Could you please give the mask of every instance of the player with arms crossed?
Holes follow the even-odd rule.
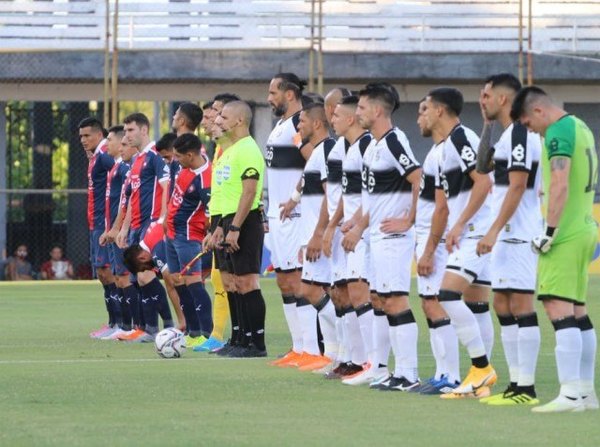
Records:
[[[599,408],[598,401],[594,388],[594,371],[597,343],[594,328],[587,312],[586,301],[588,286],[588,268],[597,243],[597,225],[592,216],[592,210],[598,175],[598,163],[593,135],[587,125],[581,120],[562,109],[539,87],[533,86],[522,89],[517,95],[512,106],[511,117],[545,138],[542,159],[544,194],[546,205],[546,224],[544,230],[532,240],[532,248],[539,254],[538,295],[555,330],[556,343],[555,352],[560,388],[558,397],[545,405],[534,407],[532,411],[542,413],[581,411]]]

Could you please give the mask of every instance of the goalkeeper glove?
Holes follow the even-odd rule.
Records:
[[[538,254],[543,254],[548,252],[551,248],[552,243],[556,237],[558,232],[558,228],[546,226],[545,230],[543,234],[536,237],[531,241],[533,251]]]

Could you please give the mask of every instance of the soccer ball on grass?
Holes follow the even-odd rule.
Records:
[[[178,358],[182,356],[186,348],[184,333],[175,328],[166,328],[157,334],[155,340],[156,351],[161,358]]]

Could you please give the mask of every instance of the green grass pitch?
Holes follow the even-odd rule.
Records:
[[[427,446],[600,446],[600,412],[554,415],[535,415],[527,408],[491,408],[473,400],[443,401],[439,398],[400,393],[387,393],[345,386],[311,374],[268,366],[264,359],[231,360],[188,351],[182,359],[159,359],[152,346],[91,340],[87,334],[103,322],[105,313],[99,284],[92,282],[59,283],[40,282],[19,284],[0,282],[0,446],[7,446],[288,446],[303,445],[351,446],[380,445]],[[267,303],[267,336],[269,355],[273,357],[287,350],[290,342],[285,327],[280,297],[273,280],[263,280],[263,286]],[[537,371],[538,394],[543,402],[553,399],[558,391],[553,351],[554,336],[545,316],[538,306],[543,340]],[[417,297],[411,300],[420,326],[420,376],[426,379],[434,372],[427,331]],[[590,288],[589,306],[592,319],[600,328],[600,277],[593,277]],[[507,383],[507,374],[497,327],[493,359],[500,377],[496,392]],[[469,366],[463,356],[463,371]]]

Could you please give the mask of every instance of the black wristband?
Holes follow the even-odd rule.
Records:
[[[546,229],[546,236],[551,237],[553,237],[557,229],[558,228],[554,227],[547,226]]]
[[[240,227],[234,225],[230,225],[228,231],[239,232],[241,231]]]

